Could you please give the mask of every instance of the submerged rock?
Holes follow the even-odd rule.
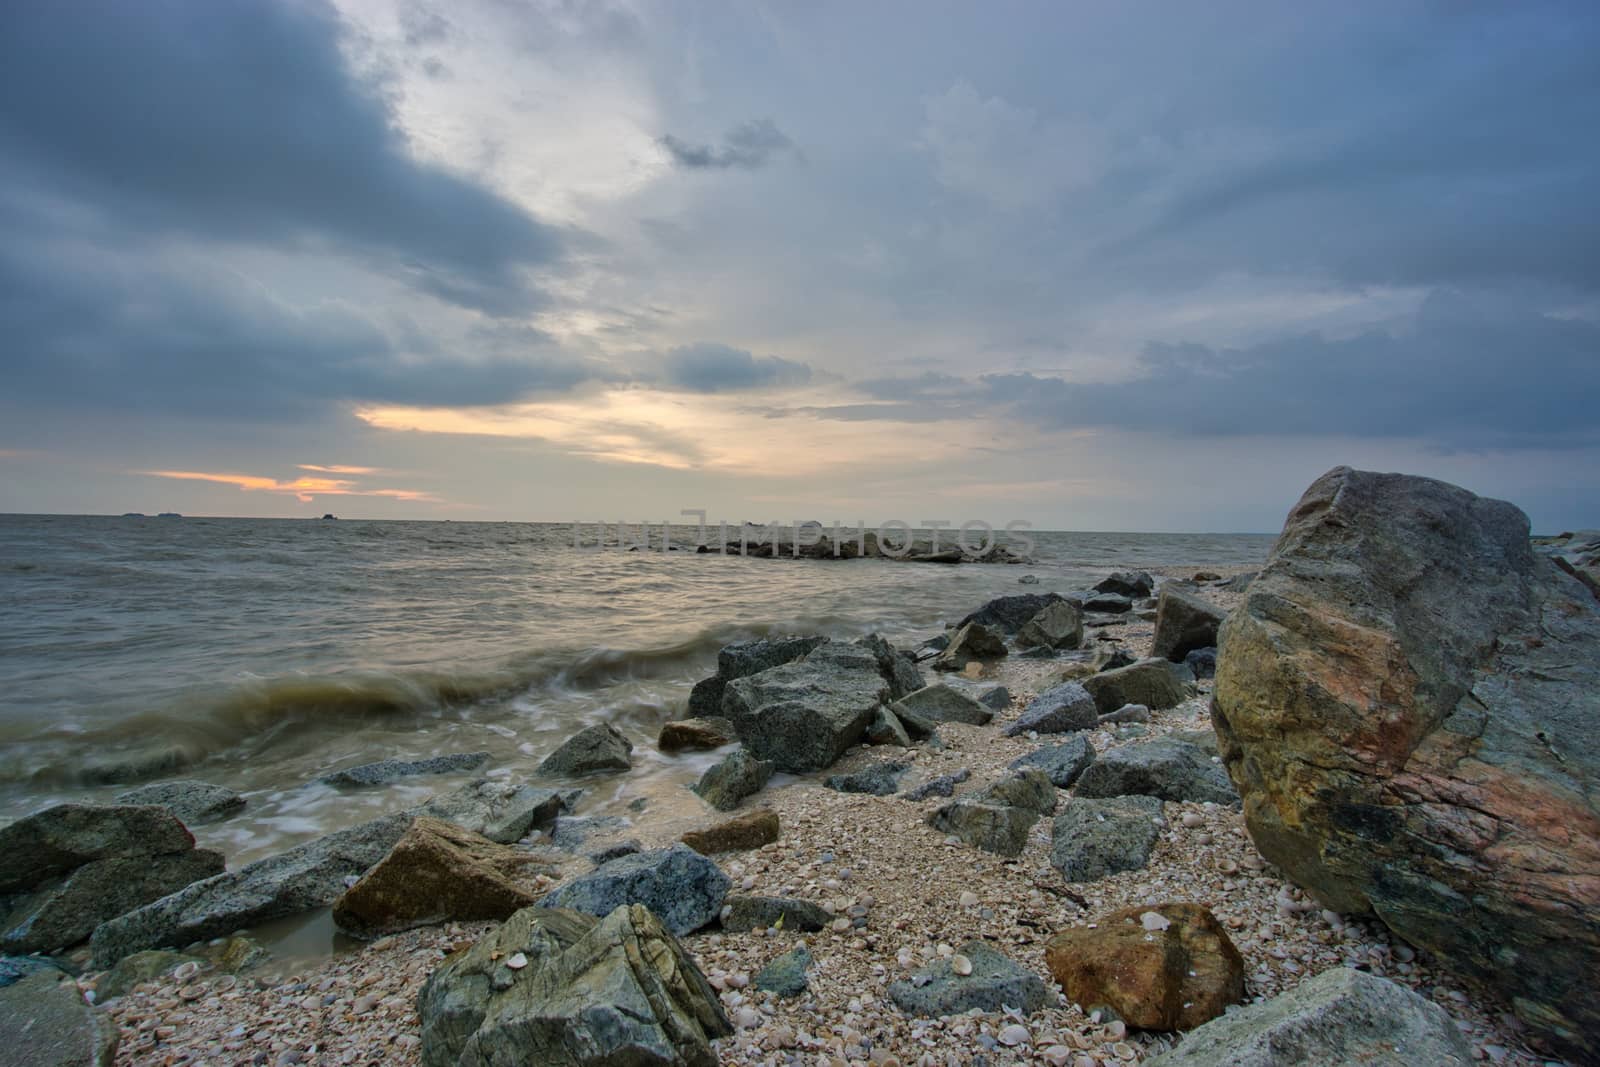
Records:
[[[666,927],[645,906],[619,906],[602,919],[563,910],[532,908],[520,912],[465,952],[452,957],[430,976],[417,999],[423,1067],[478,1067],[489,1064],[538,1064],[542,1067],[599,1067],[610,1064],[715,1067],[718,1059],[709,1042],[732,1032],[713,988]],[[527,965],[515,970],[507,962],[520,957]]]
[[[115,801],[121,805],[152,805],[165,808],[188,827],[208,824],[226,819],[242,810],[246,804],[245,798],[237,791],[205,782],[190,780],[180,780],[147,785],[119,794]]]
[[[905,1013],[921,1017],[940,1017],[976,1010],[995,1014],[1008,1007],[1031,1015],[1049,1002],[1049,992],[1043,980],[980,939],[962,945],[956,954],[970,964],[970,972],[962,975],[952,968],[952,958],[936,961],[914,972],[911,979],[893,982],[888,989],[889,998]]]
[[[480,780],[431,798],[419,809],[419,814],[441,818],[501,844],[510,844],[520,840],[536,829],[549,829],[568,806],[566,794],[554,789],[536,787],[504,780]]]
[[[488,760],[490,753],[480,752],[450,754],[415,760],[388,759],[347,768],[324,776],[319,781],[337,787],[361,787],[387,784],[405,777],[449,773],[476,769]]]
[[[118,1043],[118,1028],[109,1016],[87,1003],[75,984],[56,972],[41,972],[0,988],[0,1044],[5,1062],[32,1067],[112,1067]]]
[[[692,790],[714,808],[720,811],[732,811],[745,798],[758,792],[770,780],[775,768],[774,763],[757,759],[743,748],[739,748],[705,771]]]
[[[1226,613],[1220,608],[1200,596],[1195,588],[1176,583],[1168,583],[1163,589],[1158,603],[1151,656],[1182,663],[1189,653],[1197,649],[1216,646],[1218,629]]]
[[[601,917],[626,904],[641,904],[650,909],[671,932],[681,935],[694,931],[717,918],[731,882],[715,863],[693,850],[682,845],[638,853],[613,860],[565,884],[539,901],[542,907],[570,909]]]
[[[549,775],[579,775],[604,771],[623,771],[631,769],[632,744],[612,726],[603,723],[587,727],[571,737],[547,757],[539,766],[539,773]]]
[[[1244,799],[1245,822],[1260,853],[1341,914],[1375,914],[1402,937],[1505,992],[1521,1020],[1576,1059],[1600,1063],[1600,1000],[1573,975],[1600,973],[1600,749],[1594,742],[1600,686],[1600,604],[1580,582],[1531,550],[1527,518],[1516,508],[1431,479],[1336,468],[1312,485],[1294,508],[1266,565],[1221,630],[1213,718],[1225,762]]]

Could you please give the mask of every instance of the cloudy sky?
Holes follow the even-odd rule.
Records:
[[[1305,484],[1336,463],[1435,475],[1522,504],[1540,530],[1600,523],[1600,10],[1591,3],[761,3],[586,3],[539,0],[28,0],[0,5],[0,511],[657,520],[691,507],[743,519],[1027,519],[1044,528],[1274,531]]]

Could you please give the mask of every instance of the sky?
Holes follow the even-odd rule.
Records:
[[[702,508],[715,520],[1025,520],[1042,529],[1274,532],[1307,484],[1337,464],[1434,476],[1522,505],[1538,531],[1600,526],[1600,13],[1591,2],[1345,4],[1080,2],[583,3],[570,0],[31,0],[0,5],[0,512],[657,521]]]

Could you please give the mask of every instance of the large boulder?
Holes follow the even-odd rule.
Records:
[[[1163,805],[1158,798],[1146,796],[1129,796],[1104,799],[1074,798],[1054,821],[1051,862],[1068,882],[1093,882],[1120,872],[1145,868],[1161,832]]]
[[[480,751],[468,753],[453,753],[416,760],[387,759],[351,767],[323,776],[319,781],[337,787],[364,787],[388,784],[405,777],[451,773],[476,769],[488,760],[490,752]]]
[[[209,783],[192,780],[178,780],[145,785],[120,794],[115,798],[118,805],[153,805],[165,808],[188,827],[203,825],[228,818],[242,810],[246,804],[245,798],[237,791]]]
[[[443,820],[423,817],[417,819],[390,852],[332,903],[332,918],[341,929],[359,937],[372,938],[425,925],[450,921],[502,920],[524,907],[532,905],[549,880],[550,864],[534,856],[494,842]]]
[[[602,723],[585,728],[572,736],[541,762],[538,772],[548,775],[578,775],[607,771],[625,771],[631,768],[632,743],[611,725]]]
[[[1016,639],[1019,647],[1057,650],[1078,648],[1082,642],[1083,632],[1083,616],[1078,607],[1068,601],[1060,600],[1051,603],[1037,613],[1018,630]]]
[[[1474,1061],[1470,1050],[1450,1016],[1439,1006],[1402,985],[1352,968],[1336,967],[1306,980],[1289,992],[1214,1019],[1190,1032],[1176,1049],[1146,1061],[1146,1067],[1427,1067],[1468,1067]]]
[[[1137,661],[1127,666],[1106,670],[1083,679],[1083,687],[1090,692],[1100,713],[1108,713],[1128,704],[1140,704],[1156,711],[1174,707],[1189,696],[1193,675],[1187,668],[1161,658],[1153,657]]]
[[[774,763],[757,759],[743,748],[739,748],[706,770],[691,789],[714,808],[720,811],[733,811],[743,799],[760,791],[770,779],[775,767]]]
[[[1049,993],[1045,984],[1037,975],[1004,955],[984,941],[974,940],[961,946],[957,954],[968,966],[957,970],[953,963],[954,958],[937,960],[914,973],[910,980],[895,981],[888,988],[889,997],[901,1010],[912,1016],[935,1017],[954,1015],[977,1009],[982,1012],[997,1013],[1008,1008],[1031,1014],[1048,1005]]]
[[[1191,651],[1215,646],[1219,627],[1225,615],[1224,611],[1199,595],[1196,588],[1178,583],[1170,583],[1163,587],[1157,607],[1151,656],[1182,663]]]
[[[525,908],[468,950],[450,958],[429,977],[417,999],[423,1067],[486,1067],[490,1064],[538,1064],[542,1067],[599,1067],[624,1064],[645,1067],[714,1067],[718,1060],[709,1042],[732,1032],[713,988],[666,927],[645,906],[619,906],[603,918],[551,908]]]
[[[896,683],[885,673],[875,649],[856,643],[826,642],[799,660],[728,682],[722,706],[747,750],[758,759],[771,761],[783,771],[802,772],[824,769],[862,739],[879,706],[904,694],[895,693]]]
[[[96,860],[79,867],[64,880],[21,898],[9,911],[0,930],[0,949],[10,952],[58,951],[86,941],[100,924],[181,889],[193,883],[221,873],[225,868],[224,856],[216,851],[192,848],[185,851],[160,855]]]
[[[1180,741],[1162,739],[1146,743],[1129,744],[1109,749],[1084,771],[1077,782],[1076,793],[1082,797],[1112,797],[1139,794],[1168,800],[1238,804],[1238,797],[1227,774],[1201,747]]]
[[[1022,594],[997,598],[988,602],[962,619],[957,625],[957,629],[971,623],[997,628],[1009,634],[1015,634],[1041,611],[1053,603],[1064,600],[1058,593],[1041,594]]]
[[[87,1003],[75,983],[56,972],[40,972],[0,989],[0,1043],[6,1062],[31,1067],[112,1067],[118,1043],[118,1028],[107,1015]]]
[[[672,848],[642,852],[614,859],[563,885],[539,902],[544,907],[569,909],[605,917],[623,904],[643,904],[671,931],[682,936],[716,919],[732,882],[715,863],[692,849],[679,845]]]
[[[403,812],[386,816],[323,837],[240,868],[199,881],[123,915],[100,924],[91,940],[94,967],[105,970],[126,955],[143,949],[181,945],[227,935],[236,930],[331,904],[346,889],[347,879],[357,879],[388,853],[412,823],[412,814]]]
[[[568,808],[567,795],[555,789],[537,787],[505,780],[486,779],[473,782],[446,793],[436,794],[424,803],[418,813],[446,820],[498,843],[509,844],[519,841],[535,830],[547,829],[553,826],[558,816]]]
[[[1005,736],[1018,736],[1029,733],[1057,734],[1092,728],[1098,723],[1098,710],[1095,700],[1081,683],[1069,681],[1055,686],[1031,700],[1018,720],[1009,725],[1004,732]]]
[[[170,854],[192,850],[195,840],[182,823],[166,809],[151,806],[72,804],[58,805],[0,828],[0,895],[36,889],[53,876],[64,875],[94,860]]]
[[[1246,824],[1259,851],[1334,911],[1375,914],[1405,939],[1505,990],[1520,1018],[1579,1061],[1600,1064],[1600,1004],[1581,975],[1600,974],[1600,744],[1600,605],[1582,584],[1530,549],[1527,519],[1517,508],[1429,479],[1336,468],[1313,484],[1295,507],[1264,569],[1221,630],[1213,716],[1223,758],[1244,802]]]
[[[701,681],[692,688],[688,702],[688,712],[691,717],[704,719],[721,717],[724,692],[729,681],[761,672],[801,658],[829,639],[821,636],[791,636],[768,638],[728,645],[719,652],[717,674]]]
[[[1130,1026],[1153,1031],[1187,1030],[1213,1019],[1244,998],[1244,961],[1219,921],[1206,907],[1189,902],[1130,907],[1101,918],[1094,927],[1063,929],[1045,944],[1046,967],[1069,998],[1086,1012],[1105,1007]]]

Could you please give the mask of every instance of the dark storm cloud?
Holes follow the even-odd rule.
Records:
[[[662,382],[665,386],[699,393],[717,393],[806,384],[812,377],[812,369],[807,364],[775,357],[757,357],[744,350],[714,343],[701,343],[672,349],[665,357]]]
[[[782,132],[770,118],[748,120],[733,128],[727,133],[721,146],[688,143],[668,133],[658,140],[678,166],[688,169],[725,169],[732,168],[755,169],[762,167],[779,154],[795,152],[795,146],[789,137]]]
[[[549,263],[561,253],[557,234],[509,202],[473,182],[413,160],[378,91],[353,77],[338,47],[342,26],[330,8],[318,2],[140,0],[88,0],[70,3],[0,4],[0,186],[32,190],[80,204],[84,218],[139,236],[235,242],[347,254],[448,301],[497,313],[529,309],[538,299],[525,278],[525,269]]]

